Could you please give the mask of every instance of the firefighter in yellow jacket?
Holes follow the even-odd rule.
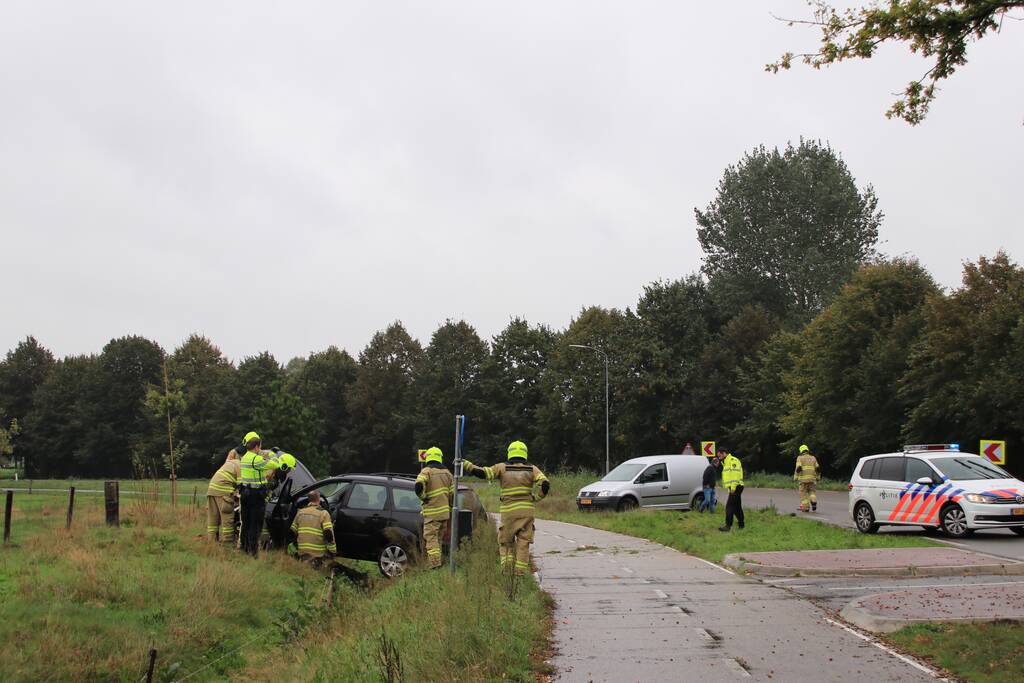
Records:
[[[816,511],[817,507],[816,492],[816,485],[820,478],[820,467],[817,459],[810,451],[809,447],[805,444],[800,446],[793,479],[798,482],[800,499],[799,510],[803,512]]]
[[[317,567],[332,560],[338,552],[330,514],[320,506],[321,500],[320,491],[313,489],[309,494],[308,505],[298,511],[290,528],[289,540],[296,548],[299,559],[310,563]]]
[[[424,539],[429,567],[433,570],[442,566],[442,547],[441,538],[445,524],[449,521],[451,512],[451,502],[454,497],[453,475],[443,466],[443,453],[436,445],[425,452],[424,464],[415,482],[415,492],[422,502],[422,512],[424,520]]]
[[[236,451],[232,449],[223,465],[218,469],[209,482],[207,496],[208,502],[207,533],[209,540],[230,543],[235,541],[235,525],[234,518],[235,496],[241,477],[241,465]]]
[[[500,495],[501,526],[498,539],[501,570],[507,571],[514,567],[515,574],[525,574],[529,567],[529,547],[534,539],[534,518],[535,502],[545,497],[549,493],[550,483],[541,470],[527,462],[528,454],[527,446],[522,441],[514,441],[508,446],[507,461],[490,467],[479,467],[468,461],[464,461],[464,472],[489,481],[498,480],[501,488]]]

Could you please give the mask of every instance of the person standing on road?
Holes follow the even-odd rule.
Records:
[[[742,493],[744,488],[742,463],[726,449],[720,449],[719,453],[723,458],[723,472],[722,477],[723,485],[728,491],[725,513],[726,514],[725,523],[719,530],[724,532],[731,531],[734,515],[739,529],[743,529],[745,525],[744,513],[742,507]]]
[[[535,526],[534,522],[535,502],[544,498],[550,490],[550,482],[541,470],[527,462],[528,454],[527,446],[521,441],[514,441],[508,446],[506,462],[487,467],[479,467],[464,459],[464,472],[489,481],[497,479],[501,485],[500,502],[501,524],[498,535],[500,567],[503,572],[514,568],[515,574],[522,575],[528,571],[530,558],[529,547],[534,539]]]
[[[240,461],[241,467],[240,489],[241,549],[254,557],[258,554],[260,538],[264,523],[267,493],[271,485],[275,471],[279,466],[278,461],[269,457],[269,452],[261,451],[261,438],[256,432],[248,432],[244,438],[245,452]]]
[[[308,505],[299,510],[290,528],[289,541],[295,544],[299,559],[311,563],[316,569],[326,562],[331,562],[337,553],[337,548],[330,513],[321,507],[321,493],[315,489],[309,492]]]
[[[434,570],[442,566],[442,547],[441,539],[444,527],[450,518],[452,501],[454,497],[454,477],[443,465],[443,453],[436,445],[425,452],[424,465],[415,481],[415,492],[423,503],[422,512],[424,519],[424,539],[429,567]]]
[[[218,469],[209,482],[207,496],[208,501],[207,534],[210,540],[215,542],[232,543],[235,539],[234,512],[235,494],[240,481],[241,467],[236,451],[232,449],[223,465]]]
[[[799,507],[800,512],[817,511],[816,486],[820,478],[820,467],[817,459],[810,451],[809,447],[805,444],[800,446],[793,479],[798,482],[800,502]]]
[[[711,514],[715,512],[716,503],[715,490],[717,478],[717,467],[720,462],[717,455],[710,458],[708,466],[705,469],[702,477],[703,497],[698,511],[701,512],[709,511]]]

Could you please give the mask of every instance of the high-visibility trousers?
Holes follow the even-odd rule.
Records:
[[[529,569],[530,556],[529,547],[534,540],[535,528],[533,515],[510,515],[502,514],[501,525],[498,535],[500,568],[505,572],[514,568],[515,573],[521,575],[526,573]]]
[[[442,566],[442,533],[447,520],[443,518],[439,518],[431,519],[429,518],[424,520],[424,539],[428,563],[428,567],[433,568]]]
[[[232,496],[208,496],[207,535],[210,540],[231,543],[235,538],[234,513],[234,501]]]
[[[799,482],[800,510],[805,511],[809,510],[811,504],[816,504],[816,482],[814,481]]]

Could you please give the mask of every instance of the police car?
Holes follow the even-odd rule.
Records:
[[[982,456],[961,452],[957,444],[906,445],[901,453],[872,455],[860,459],[849,484],[849,511],[860,533],[875,533],[881,525],[901,525],[937,528],[952,537],[963,537],[978,529],[1007,528],[1020,535],[1024,535],[1024,484]]]

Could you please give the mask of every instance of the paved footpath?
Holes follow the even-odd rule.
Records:
[[[559,673],[557,680],[569,682],[726,681],[758,680],[769,681],[934,681],[931,671],[830,619],[824,611],[792,592],[736,575],[720,567],[650,541],[560,522],[538,520],[534,555],[542,586],[557,600],[554,635],[557,653],[551,661]]]

